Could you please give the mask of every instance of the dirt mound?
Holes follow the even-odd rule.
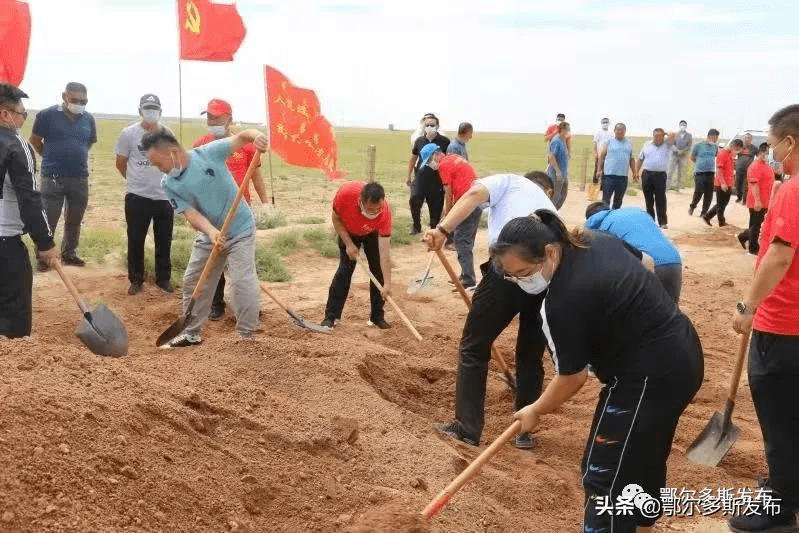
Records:
[[[370,510],[361,517],[356,525],[350,529],[350,533],[430,533],[434,531],[429,521],[422,517],[418,510],[414,511],[400,505],[392,504],[379,508]]]

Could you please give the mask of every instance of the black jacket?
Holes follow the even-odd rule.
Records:
[[[43,207],[40,193],[37,189],[36,170],[36,161],[32,147],[13,129],[0,126],[0,199],[2,197],[5,180],[9,179],[16,193],[20,214],[24,227],[24,232],[29,234],[39,250],[45,251],[54,247],[53,235],[47,221]]]

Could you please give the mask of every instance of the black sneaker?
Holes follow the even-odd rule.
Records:
[[[695,210],[695,207],[689,206],[688,212],[689,216],[692,216]]]
[[[773,516],[768,514],[758,515],[749,515],[733,517],[728,521],[728,525],[731,530],[736,533],[791,533],[799,531],[794,513],[790,512],[783,512]]]
[[[413,226],[412,225],[409,229],[409,234],[412,235],[417,235],[421,234],[421,227]]]
[[[436,423],[433,425],[435,430],[442,435],[448,436],[472,446],[479,446],[478,442],[462,435],[460,425],[456,420],[449,423]]]
[[[208,318],[213,321],[217,321],[223,318],[225,310],[224,306],[212,306]]]
[[[726,222],[727,221],[720,221],[719,223],[719,227],[724,227],[728,225]]]
[[[132,282],[128,290],[128,295],[132,296],[142,291],[142,282]]]
[[[707,225],[712,227],[712,223],[710,219],[705,215],[704,214],[701,218]]]
[[[370,320],[367,324],[371,326],[376,326],[380,329],[390,329],[391,325],[383,318],[376,320]]]
[[[514,446],[519,449],[528,450],[534,448],[536,444],[536,439],[528,432],[524,432],[516,436],[514,440]]]
[[[87,264],[82,259],[75,255],[76,256],[62,256],[62,263],[65,265],[80,267],[83,267]]]
[[[37,261],[37,265],[36,269],[38,273],[43,273],[47,272],[51,270],[51,267],[46,263],[41,261]]]
[[[167,281],[158,282],[156,283],[159,288],[166,293],[173,293],[174,289],[170,281],[166,280]]]
[[[321,323],[320,325],[324,327],[331,328],[331,329],[335,327],[335,319],[332,317],[326,317]]]
[[[742,234],[738,234],[737,238],[743,249],[746,250],[747,248],[748,239]]]
[[[202,344],[202,340],[199,335],[195,335],[183,333],[177,337],[168,343],[167,343],[166,347],[173,348],[194,346]]]

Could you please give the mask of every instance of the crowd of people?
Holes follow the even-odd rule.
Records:
[[[662,231],[667,225],[666,189],[679,186],[687,157],[695,163],[695,190],[689,212],[699,207],[705,223],[725,225],[725,210],[734,189],[750,211],[750,225],[737,239],[757,256],[754,279],[733,313],[732,328],[745,335],[752,331],[749,365],[751,391],[764,439],[769,475],[764,490],[783,503],[778,515],[736,516],[729,521],[733,531],[791,531],[799,508],[799,464],[793,454],[799,443],[799,407],[787,400],[799,377],[799,260],[799,181],[789,178],[799,172],[799,105],[784,108],[772,116],[767,142],[756,148],[744,138],[718,150],[718,131],[710,130],[705,141],[694,144],[683,120],[676,134],[658,128],[636,156],[623,124],[604,119],[594,140],[596,185],[602,188],[602,200],[588,203],[584,224],[569,230],[559,212],[568,194],[568,167],[573,148],[570,126],[561,113],[546,133],[547,170],[478,177],[467,148],[475,128],[462,122],[452,142],[439,131],[439,118],[427,113],[412,137],[407,179],[412,228],[433,252],[452,244],[461,266],[460,280],[473,294],[458,350],[454,419],[434,425],[441,434],[478,447],[482,438],[487,374],[492,344],[517,315],[515,410],[522,429],[513,442],[518,449],[534,449],[539,420],[565,403],[592,377],[603,383],[581,465],[585,496],[584,531],[649,531],[657,519],[635,510],[627,516],[598,512],[597,499],[616,496],[631,482],[657,498],[665,484],[667,461],[680,417],[701,386],[704,373],[701,341],[690,319],[679,309],[683,267],[679,251]],[[210,100],[206,109],[208,132],[187,151],[162,123],[159,97],[148,93],[139,100],[140,120],[123,130],[116,145],[116,167],[126,182],[129,295],[142,291],[144,239],[152,222],[156,244],[156,283],[164,292],[172,292],[169,257],[174,213],[182,214],[197,233],[184,277],[183,306],[195,305],[183,332],[168,343],[175,348],[200,345],[203,321],[224,314],[224,283],[230,283],[237,336],[247,340],[258,330],[260,302],[255,265],[255,223],[248,196],[233,212],[226,232],[220,231],[242,183],[249,179],[263,202],[267,194],[257,166],[269,140],[256,129],[231,132],[232,106],[221,99]],[[30,234],[41,271],[63,264],[84,265],[77,253],[81,222],[87,203],[87,152],[97,140],[94,119],[86,112],[87,92],[83,84],[67,84],[62,103],[39,112],[28,141],[18,132],[27,117],[20,88],[0,84],[0,333],[8,337],[27,337],[32,328],[32,268],[21,235]],[[375,282],[370,283],[371,325],[386,330],[383,300],[392,293],[391,252],[392,209],[380,183],[343,183],[333,198],[330,215],[340,251],[339,264],[330,286],[322,324],[332,330],[340,320],[362,247]],[[474,244],[480,217],[487,208],[489,255],[481,259],[479,278],[474,270]],[[646,209],[622,206],[629,177],[643,185]],[[219,254],[198,301],[191,299],[202,270],[215,251]],[[64,240],[58,251],[52,237],[63,207],[65,214]],[[544,353],[549,350],[555,377],[544,387]],[[421,207],[427,202],[431,227],[422,234]],[[780,185],[768,149],[786,177]],[[43,157],[40,172],[36,165],[36,151]]]

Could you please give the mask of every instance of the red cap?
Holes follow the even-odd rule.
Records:
[[[221,99],[214,98],[208,102],[207,109],[200,114],[208,113],[214,116],[228,115],[232,115],[232,108],[230,104],[226,101]]]

